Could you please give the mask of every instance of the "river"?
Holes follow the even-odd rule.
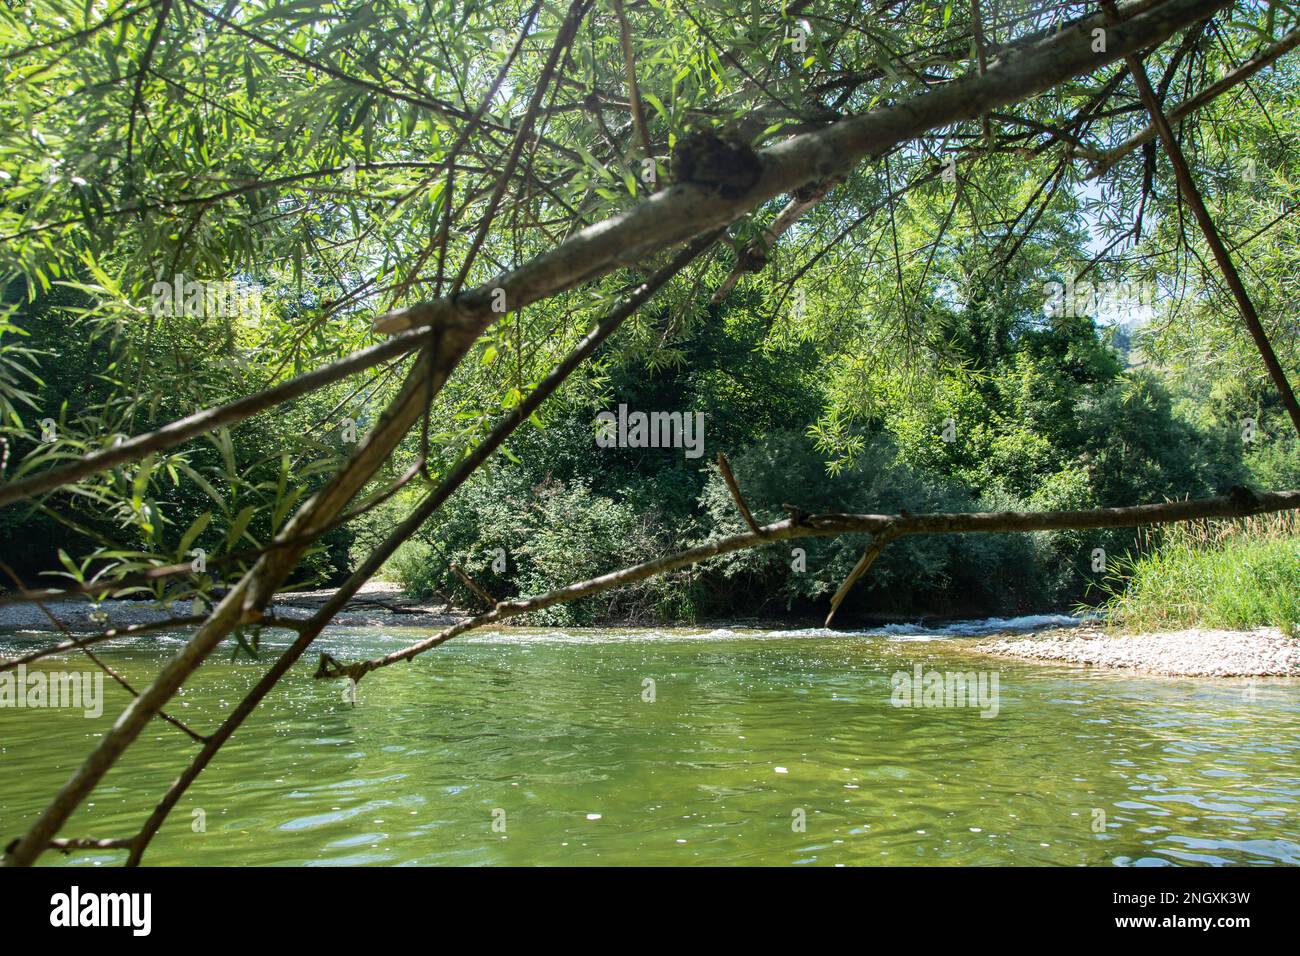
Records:
[[[353,706],[338,683],[312,680],[315,652],[280,684],[181,801],[145,857],[149,865],[549,864],[1053,865],[1300,864],[1300,699],[1295,682],[1140,678],[1120,673],[996,660],[970,652],[969,634],[998,630],[999,621],[976,627],[894,627],[865,632],[710,630],[515,630],[467,635],[413,661],[366,676]],[[127,698],[108,684],[101,717],[70,708],[0,709],[0,838],[17,836],[109,727]],[[173,727],[156,720],[73,819],[62,835],[110,837],[132,834],[195,747]],[[213,728],[266,667],[222,647],[173,701],[170,712],[201,731]],[[149,636],[101,648],[106,661],[139,687],[177,647],[181,636]],[[389,651],[425,634],[397,628],[330,628],[317,643],[342,661]],[[973,674],[984,696],[911,695],[933,675]],[[45,855],[52,865],[106,865],[122,860],[120,851]],[[0,658],[52,641],[51,635],[3,635]],[[32,672],[83,668],[72,656],[33,664]]]

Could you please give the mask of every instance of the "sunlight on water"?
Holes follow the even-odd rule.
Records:
[[[972,654],[956,635],[1055,622],[1024,619],[961,628],[898,626],[871,632],[712,630],[511,631],[472,635],[362,681],[357,707],[344,701],[341,684],[312,680],[315,651],[280,685],[182,800],[145,858],[151,864],[891,864],[1300,864],[1300,700],[1295,682],[1141,679],[1074,668],[1013,664]],[[103,716],[92,720],[71,709],[0,709],[0,839],[18,835],[119,714],[126,696],[111,686]],[[159,720],[108,776],[63,835],[122,837],[134,831],[193,751],[193,743]],[[186,686],[169,711],[200,730],[211,729],[252,685],[267,664],[231,658],[224,647]],[[894,707],[891,676],[922,670],[997,672],[998,714],[989,720],[976,707]],[[332,628],[317,643],[340,660],[372,655],[404,645],[424,632]],[[103,651],[110,664],[140,686],[178,644],[149,637]],[[0,657],[47,643],[49,635],[0,636]],[[46,856],[50,863],[113,863],[120,852]],[[42,667],[65,670],[82,665],[69,656]]]

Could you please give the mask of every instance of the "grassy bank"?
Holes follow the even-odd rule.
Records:
[[[1198,626],[1231,629],[1277,626],[1294,635],[1300,625],[1300,522],[1295,514],[1278,514],[1228,522],[1208,522],[1174,527],[1153,533],[1139,557],[1126,557],[1114,563],[1104,588],[1108,598],[1101,609],[1110,624],[1138,632]]]

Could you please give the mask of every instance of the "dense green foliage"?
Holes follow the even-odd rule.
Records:
[[[252,563],[237,557],[263,545],[303,498],[335,469],[346,450],[336,427],[321,429],[319,421],[342,391],[334,388],[310,396],[287,413],[260,417],[232,432],[224,428],[178,453],[150,456],[138,465],[117,468],[94,481],[80,484],[71,507],[16,506],[0,511],[0,534],[12,547],[6,559],[31,584],[31,572],[53,572],[70,580],[85,581],[108,565],[120,575],[165,563],[190,563],[192,549],[201,548],[212,573],[125,590],[122,594],[145,593],[164,599],[189,594],[194,584],[205,599],[216,582]],[[153,326],[118,324],[85,315],[86,292],[59,286],[30,304],[22,302],[20,289],[11,285],[6,301],[15,302],[14,325],[40,345],[25,403],[46,418],[52,441],[44,441],[39,420],[34,433],[10,428],[10,452],[27,466],[70,459],[130,434],[150,430],[206,406],[230,401],[254,389],[263,377],[235,338],[256,333],[221,322],[182,319]],[[303,562],[302,581],[335,576],[346,566],[350,535],[341,529],[327,533]]]
[[[479,284],[557,246],[569,234],[646,202],[670,175],[676,145],[706,127],[761,148],[977,72],[972,7],[935,0],[865,6],[855,0],[820,0],[757,8],[747,0],[626,2],[644,125],[635,128],[614,4],[457,0],[206,3],[201,0],[40,0],[0,11],[0,283],[0,477],[19,479],[200,409],[233,400],[371,344],[374,314]],[[1122,68],[1106,66],[980,120],[932,131],[861,164],[790,229],[720,304],[709,303],[744,248],[776,218],[787,196],[762,203],[626,325],[407,546],[388,570],[415,590],[474,603],[447,566],[457,560],[496,597],[539,591],[742,528],[711,460],[723,450],[761,520],[783,515],[782,506],[853,511],[1089,507],[1212,494],[1233,485],[1300,486],[1300,451],[1162,160],[1139,147],[1094,180],[1088,158],[1122,143],[1147,123]],[[27,579],[50,572],[111,582],[206,551],[208,569],[149,587],[154,596],[190,599],[227,586],[352,450],[419,358],[408,355],[233,427],[0,510],[0,552]],[[661,249],[630,266],[499,318],[475,344],[428,414],[353,504],[361,511],[422,462],[425,471],[360,518],[326,533],[291,582],[336,581],[638,280],[665,260]],[[1296,66],[1285,58],[1179,123],[1188,157],[1288,371],[1300,361],[1293,302],[1300,218],[1295,216]],[[1096,548],[1122,553],[1131,533],[911,540],[883,556],[850,609],[909,614],[1062,607],[1087,596]],[[742,553],[545,619],[801,612],[820,606],[861,552],[861,539],[806,541],[803,566],[786,547]],[[1182,102],[1296,27],[1290,7],[1240,0],[1145,55],[1161,94]],[[705,413],[705,456],[595,446],[594,415],[616,407]],[[1132,329],[1103,306],[1047,317],[1048,287],[1081,278],[1142,283],[1159,293]],[[986,14],[987,43],[1013,44],[1095,11],[1092,3],[1011,1]],[[233,294],[220,309],[156,291],[186,278]],[[569,12],[583,16],[577,38],[547,62]]]
[[[759,522],[781,519],[786,502],[807,510],[858,512],[1070,509],[1215,494],[1236,483],[1270,479],[1253,470],[1269,458],[1248,454],[1234,425],[1190,421],[1158,376],[1130,369],[1088,318],[1033,325],[980,359],[982,366],[953,372],[853,425],[853,459],[831,470],[815,442],[828,365],[807,347],[761,349],[743,310],[731,310],[680,343],[692,364],[656,371],[634,362],[606,368],[591,397],[586,390],[553,413],[551,423],[516,446],[516,458],[468,488],[455,511],[430,524],[389,569],[396,579],[419,594],[441,593],[469,606],[474,598],[446,568],[457,561],[495,596],[536,593],[656,556],[712,535],[742,532],[745,527],[715,465],[670,449],[596,448],[594,412],[624,403],[633,409],[704,409],[708,449],[725,451]],[[1135,545],[1133,531],[950,536],[910,540],[882,555],[851,606],[873,614],[985,613],[1066,607],[1086,598],[1104,575],[1092,570],[1094,548],[1116,555]],[[543,612],[545,622],[589,621],[601,615],[671,618],[810,611],[833,592],[860,554],[864,538],[850,537],[794,542],[735,554],[616,595]],[[493,572],[499,548],[508,556],[508,573]],[[945,442],[942,423],[951,416],[956,434]],[[799,565],[793,546],[807,552]]]

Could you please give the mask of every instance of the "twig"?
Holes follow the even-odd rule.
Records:
[[[489,608],[495,606],[497,602],[488,592],[479,585],[455,562],[451,562],[449,568],[460,581]]]
[[[127,838],[107,838],[103,839],[91,838],[57,838],[50,841],[50,848],[67,854],[76,849],[129,849],[133,847],[139,838],[139,836]]]
[[[622,0],[613,0],[614,11],[619,23],[621,43],[628,89],[630,109],[634,125],[640,137],[645,159],[651,163],[654,163],[654,155],[638,87],[634,62],[634,55],[630,32],[630,27],[624,9]],[[653,177],[650,184],[650,191],[654,192],[657,187],[657,177]]]
[[[62,621],[55,616],[42,601],[36,599],[35,603],[42,613],[69,639],[68,643],[80,650],[102,671],[110,677],[133,697],[139,699],[139,693],[129,682],[88,648],[88,641],[79,640],[72,635]],[[183,723],[160,709],[156,715],[176,727],[196,741],[201,743],[206,739]],[[0,569],[12,580],[19,591],[26,592],[25,585],[9,565],[0,559]]]
[[[137,111],[143,109],[143,83],[172,5],[172,0],[162,0],[153,30],[150,35],[136,74],[132,98],[129,109],[129,115],[126,148],[126,166],[131,167],[133,159],[133,143]]]

